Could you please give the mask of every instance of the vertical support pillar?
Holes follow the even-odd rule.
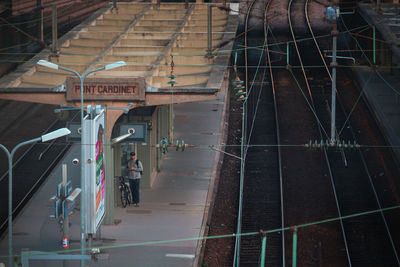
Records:
[[[88,249],[91,250],[92,249],[93,235],[94,234],[89,233],[88,236]]]
[[[207,27],[208,25],[207,38],[207,45],[208,43],[207,53],[206,57],[211,58],[212,56],[212,6],[210,5],[208,5],[208,13],[207,11],[208,17],[208,22]]]
[[[80,90],[81,98],[80,102],[81,112],[81,191],[82,189],[81,195],[80,202],[81,200],[80,208],[81,206],[80,213],[80,241],[81,249],[80,253],[82,257],[80,261],[80,267],[85,267],[86,265],[84,257],[86,252],[86,203],[87,199],[85,195],[86,195],[86,187],[85,164],[84,160],[85,156],[84,154],[85,152],[84,145],[85,147],[84,141],[84,137],[88,129],[85,129],[84,111],[83,88],[84,82],[84,78],[78,76],[80,79]]]
[[[373,64],[376,65],[376,27],[374,24],[373,29]]]
[[[37,0],[37,6],[39,21],[39,38],[41,42],[44,42],[44,36],[43,31],[44,33],[44,27],[43,22],[44,24],[43,17],[43,0]]]
[[[377,0],[376,5],[376,11],[379,12],[381,5],[381,1],[379,0]],[[397,0],[393,0],[395,1]]]
[[[292,267],[296,267],[297,261],[297,227],[294,227],[293,230],[293,246],[292,263]]]
[[[109,225],[114,224],[114,218],[115,200],[114,196],[115,192],[114,171],[114,150],[110,144],[110,138],[106,137],[105,140],[105,147],[104,145],[105,153],[105,168],[106,184],[105,209],[106,213],[105,215],[104,224]]]
[[[102,223],[110,225],[114,224],[115,195],[116,194],[115,187],[115,183],[114,176],[115,178],[114,157],[114,149],[111,145],[111,141],[112,131],[115,123],[122,114],[124,112],[121,110],[114,110],[106,109],[105,118],[106,123],[105,129],[106,133],[104,142],[105,142],[104,148],[105,158],[105,184],[106,188],[105,202],[105,217]],[[115,161],[120,163],[120,157]],[[118,167],[120,172],[120,166],[116,166]]]
[[[57,53],[58,47],[58,36],[57,19],[57,9],[56,5],[53,5],[52,8],[52,51],[53,53]]]
[[[333,24],[333,29],[331,35],[332,33],[333,38],[332,59],[331,65],[332,69],[332,87],[331,108],[331,144],[334,144],[336,139],[335,134],[335,123],[336,103],[336,68],[337,64],[336,60],[337,44],[337,33],[338,35],[336,20],[335,20]]]
[[[113,8],[116,9],[117,9],[117,1],[115,0],[113,0]]]
[[[174,140],[174,104],[173,101],[170,105],[169,114],[170,112],[169,117],[169,125],[170,139],[171,144]]]
[[[390,69],[390,75],[393,75],[393,51],[392,49],[388,49],[389,53]]]
[[[67,215],[63,220],[63,238],[67,238],[67,239],[68,244],[70,239],[69,232],[69,216],[67,213]],[[62,164],[62,179],[63,189],[65,193],[65,189],[67,182],[67,166],[66,164]],[[63,260],[63,267],[67,267],[68,266],[68,262],[67,260]],[[66,197],[68,196],[64,196],[64,198]]]

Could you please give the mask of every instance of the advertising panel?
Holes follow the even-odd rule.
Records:
[[[105,129],[105,124],[104,111],[102,111],[95,119],[94,125],[95,129],[94,133],[95,143],[95,179],[94,183],[96,197],[95,212],[95,216],[96,230],[102,222],[105,214],[105,158],[104,151]]]
[[[84,159],[85,168],[86,192],[86,233],[95,234],[105,215],[105,162],[104,147],[103,147],[105,135],[105,125],[104,110],[93,119],[85,118],[84,125],[84,137],[83,139],[85,152]]]

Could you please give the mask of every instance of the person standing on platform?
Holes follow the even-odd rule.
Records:
[[[136,159],[136,155],[135,152],[131,152],[130,155],[130,160],[129,160],[127,165],[129,182],[132,195],[132,200],[136,207],[139,207],[140,197],[140,181],[143,170],[143,168],[142,164],[140,160]]]

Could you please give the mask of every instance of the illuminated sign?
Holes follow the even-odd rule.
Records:
[[[114,79],[106,78],[86,78],[84,82],[83,89],[84,100],[112,100],[145,101],[145,83],[144,78],[118,78]],[[80,80],[74,77],[67,77],[67,93],[66,97],[68,101],[80,100],[81,96],[81,89]]]

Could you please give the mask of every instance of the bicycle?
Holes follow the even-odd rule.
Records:
[[[119,187],[121,195],[121,201],[122,205],[124,208],[132,203],[132,196],[129,184],[129,182],[127,182],[124,176],[120,176],[119,179]]]

